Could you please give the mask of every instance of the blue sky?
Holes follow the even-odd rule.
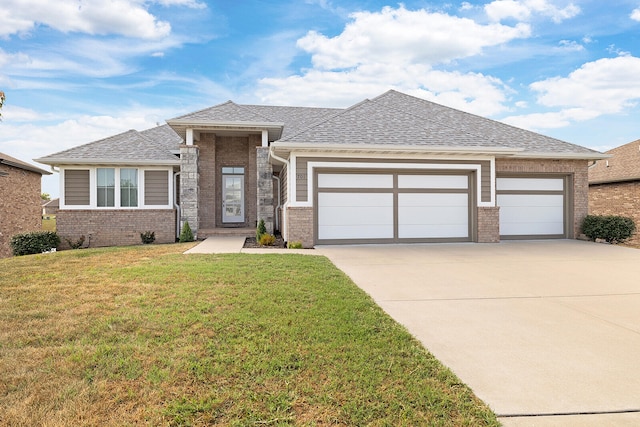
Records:
[[[640,138],[640,0],[607,2],[599,0],[508,0],[453,2],[431,1],[407,1],[400,3],[371,0],[235,0],[3,0],[0,10],[0,88],[7,96],[0,124],[0,151],[26,161],[131,129],[144,130],[167,119],[232,99],[238,103],[346,107],[392,88],[436,102],[602,151]],[[57,196],[57,175],[43,179],[43,191]]]

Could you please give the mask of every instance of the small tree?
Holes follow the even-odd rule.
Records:
[[[47,193],[43,193],[45,192],[41,193],[41,199],[44,201],[50,201],[51,199],[50,195]]]
[[[264,220],[262,219],[260,219],[260,220],[257,227],[256,234],[256,241],[259,242],[262,236],[267,233],[267,232]]]
[[[190,242],[194,241],[194,236],[189,224],[186,220],[182,228],[179,239],[179,242],[183,243],[186,242]]]

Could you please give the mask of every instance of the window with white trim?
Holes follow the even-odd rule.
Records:
[[[120,207],[138,207],[138,170],[131,168],[120,168]]]
[[[97,168],[96,171],[97,197],[97,207],[115,207],[115,168]]]

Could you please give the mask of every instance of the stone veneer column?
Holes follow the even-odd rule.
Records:
[[[477,207],[477,221],[478,225],[477,230],[477,239],[478,243],[496,243],[500,242],[499,217],[499,207]]]
[[[257,221],[264,220],[265,226],[268,233],[273,233],[274,229],[274,210],[273,205],[274,199],[272,171],[272,167],[269,161],[269,147],[256,147],[257,192]]]
[[[181,163],[180,186],[180,197],[181,217],[180,219],[181,227],[187,220],[196,239],[199,226],[199,217],[198,213],[199,205],[199,181],[198,162],[199,148],[196,146],[183,145],[180,147]]]

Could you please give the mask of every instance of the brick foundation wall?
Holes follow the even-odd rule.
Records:
[[[499,217],[499,207],[477,207],[477,243],[496,243],[500,242]]]
[[[141,210],[131,209],[129,210],[60,210],[57,216],[57,232],[61,239],[61,249],[69,248],[65,238],[75,241],[84,235],[86,239],[85,246],[89,243],[91,247],[141,245],[140,232],[155,231],[156,243],[175,243],[175,210]]]
[[[640,227],[640,182],[629,182],[593,185],[589,187],[589,213],[595,215],[617,215],[631,217],[636,224],[636,228]],[[640,244],[640,234],[638,229],[628,242],[635,244]]]
[[[286,224],[288,232],[287,237],[288,242],[302,242],[302,246],[305,248],[311,248],[314,246],[313,207],[287,207],[287,215]]]
[[[41,174],[6,165],[0,163],[0,258],[12,256],[10,244],[11,237],[17,234],[42,230],[41,185]]]
[[[561,160],[537,159],[533,160],[515,159],[496,159],[496,173],[539,173],[570,174],[573,178],[573,229],[569,230],[571,239],[577,237],[581,234],[581,224],[588,211],[589,200],[588,175],[588,161],[584,160]]]

